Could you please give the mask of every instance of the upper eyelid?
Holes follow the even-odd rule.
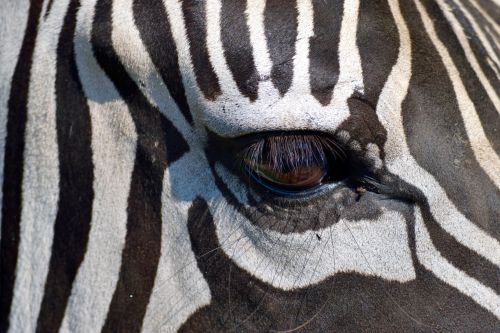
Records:
[[[324,163],[330,156],[337,160],[346,160],[346,154],[343,147],[335,141],[333,137],[319,133],[296,132],[290,133],[280,133],[275,135],[271,134],[265,136],[261,136],[258,140],[248,140],[249,143],[237,153],[237,158],[242,158],[251,164],[257,164],[263,162],[274,165],[279,168],[281,166],[291,167],[313,165],[319,163]]]

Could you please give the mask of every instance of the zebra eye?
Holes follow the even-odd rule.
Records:
[[[322,136],[307,134],[298,135],[280,134],[272,135],[253,143],[245,148],[241,155],[246,173],[253,182],[266,190],[279,195],[292,195],[309,193],[324,184],[337,181],[343,178],[345,174],[345,169],[339,157],[339,149],[332,140]]]
[[[277,188],[281,188],[293,191],[297,191],[310,189],[320,185],[327,175],[327,165],[323,161],[310,165],[301,165],[285,170],[281,170],[272,164],[266,163],[260,163],[254,164],[246,162],[247,167],[250,174],[254,179],[263,184],[267,183]]]

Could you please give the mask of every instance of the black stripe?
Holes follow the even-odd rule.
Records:
[[[432,215],[429,207],[427,203],[423,203],[421,207],[424,223],[430,235],[431,240],[434,246],[444,258],[454,266],[468,275],[476,279],[482,284],[491,288],[497,293],[500,292],[500,268],[496,266],[473,251],[459,243],[438,224]]]
[[[47,4],[45,13],[44,14],[44,19],[48,19],[47,18],[49,15],[53,4],[53,0],[48,0],[48,4]]]
[[[214,271],[222,261],[218,259],[219,254],[221,251],[216,235],[213,217],[205,200],[197,196],[193,201],[188,211],[187,225],[191,245],[191,249],[196,258],[198,269],[204,273],[204,279],[208,282],[210,278],[214,278],[213,275],[207,277],[206,273]],[[221,313],[219,318],[206,316],[205,311],[212,306],[209,305],[197,310],[191,317],[199,317],[200,310],[204,315],[202,319],[194,321],[194,325],[192,319],[188,320],[179,328],[178,332],[201,332],[201,326],[209,332],[221,332],[225,331]],[[224,273],[214,279],[226,278],[230,274]]]
[[[197,82],[206,99],[215,100],[221,94],[221,90],[218,79],[209,60],[208,51],[206,41],[207,36],[205,12],[205,0],[181,0],[183,13],[185,20],[186,30],[189,43],[191,58]]]
[[[410,151],[419,165],[430,172],[444,189],[450,199],[463,214],[498,239],[499,234],[495,219],[500,214],[498,205],[500,194],[478,164],[469,145],[452,87],[442,60],[426,34],[418,13],[412,0],[403,1],[402,11],[410,31],[412,43],[412,76],[407,96],[402,106],[403,123]],[[500,273],[500,269],[456,241],[439,227],[429,212],[429,208],[424,206],[424,220],[431,234],[432,241],[441,254],[456,266],[488,286],[500,291],[500,282],[497,277]],[[421,203],[426,198],[419,198]]]
[[[75,277],[86,252],[92,211],[93,194],[93,169],[91,145],[91,123],[89,111],[79,78],[74,55],[73,39],[76,23],[76,16],[79,5],[79,0],[71,0],[64,21],[57,49],[56,96],[57,107],[56,111],[57,139],[59,154],[60,191],[59,196],[58,210],[54,227],[54,234],[49,269],[45,285],[45,289],[37,324],[36,332],[55,332],[59,330]]]
[[[192,125],[193,121],[186,98],[183,84],[178,62],[178,55],[175,43],[173,39],[169,22],[162,2],[157,0],[135,0],[133,4],[133,9],[135,22],[139,30],[141,38],[147,48],[153,62],[159,72],[170,93],[187,121]]]
[[[357,36],[357,44],[359,48],[364,81],[365,97],[372,105],[377,105],[379,96],[390,73],[397,59],[399,44],[399,36],[398,31],[387,1],[360,1],[359,18]]]
[[[289,330],[301,326],[300,332],[365,331],[368,326],[371,331],[456,331],[461,329],[467,331],[493,331],[498,325],[498,320],[490,313],[472,300],[444,282],[436,278],[434,274],[421,266],[415,256],[414,224],[413,216],[402,215],[408,226],[410,246],[418,278],[407,282],[391,282],[377,277],[354,273],[338,273],[324,280],[310,286],[286,291],[278,289],[258,279],[249,272],[237,266],[221,248],[221,240],[218,239],[214,219],[206,202],[200,198],[196,198],[189,209],[187,224],[192,250],[196,257],[197,265],[209,286],[212,297],[210,304],[200,308],[180,327],[179,332],[223,332],[227,331],[260,332]],[[278,274],[275,281],[281,279]]]
[[[92,41],[94,54],[98,62],[127,104],[137,131],[137,147],[127,210],[128,215],[126,240],[122,255],[122,264],[119,278],[102,332],[114,332],[118,331],[139,332],[154,284],[161,249],[161,199],[163,176],[168,164],[177,160],[189,149],[185,140],[169,120],[161,116],[160,112],[149,104],[134,82],[128,75],[113,48],[111,36],[112,30],[111,12],[112,0],[98,0],[96,7],[92,31]]]
[[[500,50],[497,44],[496,40],[500,40],[500,34],[494,29],[495,27],[491,25],[489,21],[473,6],[467,1],[462,1],[462,4],[470,14],[475,19],[478,24],[479,28],[484,33],[488,40],[491,46],[496,53],[496,54],[500,54]],[[452,9],[453,7],[453,2],[449,0],[446,0]],[[498,66],[495,67],[498,68]]]
[[[457,38],[437,4],[433,2],[425,2],[426,8],[428,13],[433,13],[435,29],[439,38],[445,45],[456,67],[460,74],[460,77],[475,107],[483,128],[488,139],[495,151],[500,155],[500,117],[493,103],[489,98],[486,91],[471,66]]]
[[[246,21],[245,11],[246,7],[246,1],[236,0],[223,0],[221,12],[221,35],[226,61],[240,92],[252,101],[257,100],[259,77],[254,62],[252,51],[252,47]]]
[[[413,62],[409,93],[403,105],[403,121],[410,151],[419,165],[430,172],[444,189],[459,211],[500,240],[500,229],[495,228],[495,220],[500,214],[500,192],[477,162],[470,145],[453,87],[443,62],[429,37],[425,33],[425,29],[415,8],[406,10],[412,40]],[[479,115],[500,128],[499,118],[492,109],[486,114]],[[461,49],[455,39],[455,48],[450,50],[458,61]],[[471,75],[464,82],[468,87],[478,79]],[[439,22],[439,9],[435,8],[429,12]],[[454,35],[445,30],[448,46],[454,38]],[[476,98],[479,105],[487,106],[488,99],[481,100]],[[466,60],[459,63],[469,69]],[[470,87],[478,92],[478,87]],[[478,111],[485,111],[482,106]]]
[[[476,279],[481,283],[491,288],[497,292],[500,291],[500,281],[498,277],[500,274],[500,268],[493,264],[470,249],[460,243],[440,226],[432,214],[428,201],[425,195],[420,189],[409,183],[394,175],[390,175],[385,179],[392,179],[388,185],[397,190],[398,193],[393,195],[399,199],[415,203],[420,209],[424,225],[428,232],[433,245],[442,256],[455,267]],[[408,226],[409,234],[409,244],[412,251],[412,258],[417,274],[417,280],[422,270],[421,263],[417,260],[413,251],[415,251],[415,233],[414,231],[415,225],[413,220]]]
[[[296,8],[296,1],[267,0],[264,15],[265,33],[271,60],[273,64],[271,72],[271,78],[274,85],[279,91],[281,95],[285,94],[291,86],[293,78],[293,61],[295,53],[295,44],[297,36],[298,16],[298,12]]]
[[[445,0],[452,10],[454,15],[459,22],[462,29],[473,49],[476,47],[475,53],[482,56],[478,59],[477,59],[480,64],[487,67],[486,75],[492,83],[492,85],[498,95],[500,93],[500,82],[494,70],[500,71],[500,67],[488,54],[477,34],[475,29],[472,26],[471,21],[467,18],[462,10],[454,1],[449,0]],[[466,1],[462,0],[462,4],[469,13],[474,19],[479,30],[482,31],[494,53],[498,56],[500,53],[500,48],[497,42],[500,36],[478,10]],[[496,20],[498,25],[500,22],[500,16],[493,16],[493,20]]]
[[[408,199],[410,202],[414,202],[420,207],[424,224],[429,233],[433,245],[443,257],[453,265],[470,276],[476,279],[481,283],[491,288],[497,292],[500,291],[500,281],[498,277],[500,274],[500,268],[491,263],[457,241],[440,226],[432,214],[425,194],[419,189],[412,185],[407,183],[396,176],[391,175],[390,177],[396,179],[392,186],[394,188],[398,188],[400,192],[399,196],[404,199]],[[410,240],[410,244],[412,251],[414,248],[414,231],[409,232]],[[417,271],[420,269],[416,264]],[[412,258],[415,259],[413,253]]]
[[[27,109],[30,75],[32,65],[34,49],[43,2],[39,0],[31,0],[27,23],[17,63],[13,74],[11,88],[8,101],[7,132],[5,147],[3,178],[3,193],[0,250],[0,332],[6,332],[9,325],[9,316],[14,287],[20,232],[20,224],[22,204],[23,155],[25,146],[25,133],[27,117]]]
[[[313,0],[314,20],[314,35],[310,40],[310,69],[309,67],[310,77],[311,93],[321,104],[326,105],[330,103],[334,87],[338,80],[339,72],[339,61],[338,48],[342,18],[343,8],[343,1],[337,0],[331,1]]]
[[[497,5],[494,1],[490,0],[461,0],[464,1],[476,1],[479,6],[485,11],[491,15],[495,20],[498,24],[500,21],[500,6]]]
[[[468,19],[467,19],[458,6],[451,2],[449,4],[453,11],[453,13],[460,24],[462,29],[467,37],[472,50],[477,60],[485,75],[488,79],[497,94],[500,94],[500,81],[496,74],[487,60],[489,57],[488,53],[485,48]],[[495,66],[498,69],[499,68]]]

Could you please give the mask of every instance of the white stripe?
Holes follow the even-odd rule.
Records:
[[[143,323],[142,332],[176,332],[182,323],[199,308],[210,303],[211,298],[209,287],[197,265],[196,259],[193,252],[187,226],[188,211],[195,196],[212,197],[217,191],[216,187],[209,172],[209,168],[202,151],[188,153],[171,165],[165,172],[163,181],[162,204],[162,240],[161,255],[153,289]]]
[[[271,76],[272,64],[267,46],[264,23],[264,13],[266,4],[265,0],[254,0],[247,2],[246,13],[247,23],[249,30],[250,41],[252,46],[254,60],[258,72],[261,77],[267,77]]]
[[[205,1],[206,29],[207,27],[207,38],[206,42],[210,61],[218,78],[222,92],[223,98],[233,98],[241,96],[226,61],[221,36],[221,6],[222,8],[221,0]]]
[[[364,92],[362,69],[360,56],[356,41],[358,21],[359,5],[359,0],[353,0],[344,2],[344,9],[340,32],[338,49],[339,65],[339,76],[338,81],[333,91],[332,100],[330,104],[332,110],[335,114],[335,118],[344,120],[351,114],[347,102],[348,98],[355,92]]]
[[[132,4],[132,0],[113,1],[113,15],[112,19],[113,25],[112,39],[114,48],[121,62],[125,67],[129,75],[135,82],[137,86],[152,105],[162,112],[164,116],[170,120],[188,142],[192,142],[197,138],[178,107],[174,100],[170,95],[167,87],[149,56],[140,36],[140,34],[134,22]],[[130,24],[125,25],[120,22],[130,22]]]
[[[201,155],[191,151],[173,164],[165,171],[162,196],[162,243],[160,259],[154,285],[143,322],[142,332],[161,331],[174,332],[194,311],[210,302],[210,290],[197,266],[191,247],[191,244],[187,230],[187,211],[196,195],[215,187],[214,183],[192,178],[196,176],[206,177],[208,166]],[[114,29],[113,40],[117,51],[135,82],[142,80],[145,84],[143,91],[151,102],[155,104],[170,116],[172,100],[157,74],[135,29],[128,28],[119,42]],[[176,1],[165,1],[164,3],[179,56],[179,65],[191,110],[197,109],[198,99],[201,94],[195,80],[180,3]],[[130,15],[123,11],[119,19],[116,15],[113,21],[130,20]],[[182,131],[191,144],[196,138],[193,134]],[[188,126],[183,120],[173,123],[179,128]],[[125,7],[130,9],[130,2]],[[186,179],[190,180],[187,184]]]
[[[418,259],[421,264],[432,272],[440,279],[449,285],[457,289],[464,294],[468,296],[478,304],[486,309],[500,319],[500,297],[490,288],[481,284],[476,280],[454,266],[443,257],[435,247],[423,222],[422,215],[420,209],[416,206],[415,213],[415,228],[416,252]]]
[[[172,36],[176,46],[179,57],[179,63],[180,71],[182,74],[184,85],[186,89],[189,87],[198,88],[196,82],[193,66],[191,61],[189,45],[181,3],[177,0],[163,0],[163,2],[170,25]],[[197,90],[200,95],[201,91]]]
[[[251,1],[247,1],[246,15],[249,32],[250,40],[252,46],[253,56],[256,68],[259,74],[260,78],[258,90],[258,99],[264,101],[272,101],[277,100],[280,96],[279,92],[273,84],[271,79],[272,63],[269,52],[265,33],[264,20],[264,13],[266,4],[265,0],[255,0]]]
[[[196,187],[200,185],[200,181],[193,181],[193,175],[205,175],[208,165],[192,158],[194,153],[189,153],[172,165],[165,171],[162,195],[162,236],[161,255],[153,289],[149,301],[142,328],[142,332],[169,331],[175,332],[186,319],[200,307],[210,303],[210,290],[196,264],[196,260],[192,251],[187,226],[187,212],[195,195],[199,190],[189,195],[189,200],[181,200],[172,193],[172,180],[181,175],[181,185],[174,180],[173,185],[181,186],[183,191],[189,191],[190,185],[185,183],[186,179],[190,179],[190,183]],[[138,85],[151,103],[160,108],[191,143],[197,139],[184,119],[151,61],[135,26],[127,26],[124,32],[120,24],[115,24],[113,31],[113,43],[116,51],[128,72],[137,83],[143,81],[144,87]],[[132,1],[124,0],[118,4],[114,1],[113,22],[133,22]],[[193,171],[191,168],[205,166],[202,170]]]
[[[209,55],[215,72],[219,77],[223,93],[216,101],[209,101],[204,98],[195,82],[181,6],[177,0],[163,0],[171,24],[172,32],[179,54],[179,62],[190,106],[201,133],[205,127],[223,136],[232,137],[259,131],[276,130],[309,129],[313,130],[332,131],[350,115],[346,101],[357,85],[353,83],[338,96],[336,105],[322,106],[310,93],[308,79],[304,82],[295,81],[297,89],[306,89],[294,93],[292,87],[282,99],[270,80],[259,82],[259,95],[257,101],[251,102],[238,92],[223,56],[222,44],[220,40],[220,1],[211,1],[207,3],[207,35]],[[259,46],[253,50],[261,55],[255,57],[256,67],[264,72],[269,72],[270,62],[267,53],[264,29],[262,19],[252,20],[248,18],[251,42],[256,38],[261,38]],[[309,36],[312,32],[312,14],[309,0],[301,0],[299,18],[304,21],[299,28],[301,36]],[[298,42],[300,51],[296,56],[295,62],[302,62],[299,69],[297,63],[296,70],[308,76],[308,37]],[[263,11],[262,4],[252,2],[246,11]],[[355,31],[356,22],[348,22],[353,26],[348,28],[345,22],[345,31]],[[325,118],[325,112],[335,112],[334,116]],[[357,76],[362,83],[360,65]],[[344,70],[347,77],[350,70],[347,65]],[[355,48],[355,36],[351,36],[352,44]],[[357,6],[354,11],[357,18]]]
[[[486,60],[494,72],[497,78],[500,79],[500,73],[499,71],[493,62],[490,58],[487,58]]]
[[[415,0],[416,6],[421,16],[425,29],[437,50],[445,66],[453,87],[458,104],[464,123],[467,134],[471,147],[478,162],[483,169],[496,186],[500,189],[500,159],[491,146],[485,134],[476,110],[460,77],[460,74],[453,61],[448,51],[437,35],[432,21],[419,0]]]
[[[467,38],[460,24],[452,13],[448,5],[442,0],[438,0],[437,3],[441,9],[447,19],[451,24],[451,26],[457,37],[463,49],[465,55],[468,61],[475,72],[479,80],[483,86],[486,92],[490,99],[493,103],[498,113],[500,113],[500,100],[497,95],[484,73],[478,62]]]
[[[326,228],[300,233],[285,234],[270,230],[266,230],[256,226],[221,199],[215,198],[209,201],[216,226],[217,235],[221,247],[234,263],[260,280],[277,288],[288,290],[305,287],[319,282],[339,272],[352,272],[381,277],[387,280],[405,282],[415,278],[404,217],[396,211],[383,211],[378,219],[353,221],[342,220]],[[318,234],[322,241],[318,240]]]
[[[309,57],[309,42],[314,33],[313,10],[311,0],[298,0],[297,3],[298,17],[297,34],[295,46],[295,55],[293,61],[293,78],[291,86],[287,94],[310,94]]]
[[[19,249],[14,290],[10,316],[10,332],[26,332],[35,330],[44,290],[46,278],[48,272],[53,236],[53,227],[57,212],[57,205],[59,194],[59,166],[56,123],[55,79],[56,71],[57,47],[60,31],[68,4],[68,0],[62,0],[54,3],[48,18],[40,21],[39,32],[36,42],[31,73],[25,138],[26,142],[24,156],[24,170],[22,186],[23,200],[21,217]]]
[[[252,191],[252,196],[255,201],[254,202],[258,200],[259,196],[257,193],[250,188],[249,183],[245,183],[241,181],[241,178],[236,175],[219,162],[217,162],[214,167],[215,171],[220,178],[223,179],[232,195],[234,196],[239,204],[245,206],[249,206],[249,201],[248,197],[249,191]]]
[[[487,52],[489,57],[494,61],[497,66],[500,66],[500,61],[496,52],[492,48],[488,40],[481,29],[473,16],[469,12],[462,4],[460,0],[455,0],[458,6],[470,23],[480,41],[482,46],[484,47]]]
[[[178,57],[179,69],[182,76],[182,82],[185,89],[186,96],[194,121],[195,127],[200,128],[204,127],[200,122],[200,113],[203,109],[203,105],[204,100],[203,95],[197,83],[193,65],[191,59],[189,44],[181,5],[178,0],[163,0],[173,39],[177,49]]]
[[[385,146],[387,168],[405,181],[418,187],[427,197],[431,212],[441,227],[461,243],[498,266],[500,266],[500,243],[490,236],[462,215],[454,206],[436,180],[429,173],[419,166],[410,153],[406,140],[401,114],[403,101],[406,97],[411,76],[411,42],[408,29],[400,11],[399,2],[391,1],[390,6],[400,35],[400,45],[398,58],[380,96],[377,108],[377,114],[387,129],[388,136]]]
[[[353,0],[344,2],[344,9],[340,33],[339,46],[338,45],[339,55],[339,78],[333,93],[333,98],[343,100],[347,99],[353,92],[357,91],[361,93],[364,91],[361,61],[358,47],[356,41],[358,22],[359,4],[359,0]]]
[[[3,193],[1,189],[3,185],[4,159],[4,152],[7,129],[8,102],[11,86],[11,81],[18,58],[23,39],[23,37],[27,23],[28,12],[30,5],[28,0],[18,0],[16,1],[0,1],[0,46],[0,65],[0,98],[0,212],[2,208]],[[1,225],[2,221],[0,215],[0,239],[1,237]]]
[[[480,5],[475,2],[477,1],[469,1],[468,3],[474,7],[488,22],[493,28],[495,30],[496,34],[499,34],[500,36],[500,27],[491,17],[488,12],[485,11]]]
[[[92,146],[94,170],[94,197],[90,232],[86,252],[76,276],[61,327],[61,332],[99,332],[103,326],[119,275],[123,247],[125,242],[127,214],[127,201],[135,156],[136,134],[133,122],[126,106],[105,74],[95,60],[90,42],[93,16],[96,0],[83,1],[77,17],[77,30],[75,34],[75,53],[77,66],[84,92],[88,99],[92,131]]]

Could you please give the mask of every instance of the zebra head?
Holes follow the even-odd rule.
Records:
[[[385,1],[337,0],[205,0],[53,0],[32,2],[17,17],[9,12],[20,4],[0,8],[10,49],[1,54],[6,64],[1,76],[8,82],[0,97],[6,137],[0,144],[4,149],[1,248],[2,254],[2,301],[0,331],[99,331],[110,332],[207,331],[458,330],[494,331],[500,320],[500,215],[499,66],[499,8],[487,0],[389,0]],[[15,19],[25,21],[26,27],[16,27]]]

